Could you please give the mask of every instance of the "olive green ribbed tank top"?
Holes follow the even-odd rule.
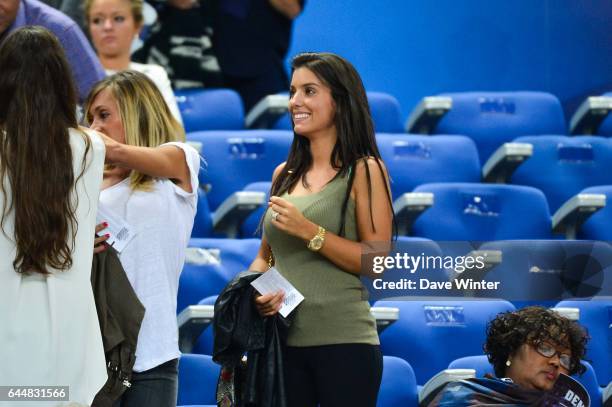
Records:
[[[343,271],[321,254],[308,250],[304,241],[277,229],[271,223],[271,210],[268,210],[264,220],[264,234],[273,251],[276,267],[281,274],[302,293],[305,299],[297,308],[287,341],[288,346],[314,346],[347,343],[379,344],[375,320],[371,315],[366,291],[357,275]],[[329,183],[320,192],[302,196],[291,196],[285,193],[282,197],[296,206],[307,219],[335,234],[339,233],[341,207],[347,188],[348,177],[337,177]],[[345,220],[345,238],[356,241],[357,235],[354,199],[349,199]]]

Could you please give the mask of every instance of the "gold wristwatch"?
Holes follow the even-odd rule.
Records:
[[[307,246],[308,249],[315,252],[320,250],[322,247],[325,241],[325,239],[326,229],[319,225],[317,234],[310,240]]]

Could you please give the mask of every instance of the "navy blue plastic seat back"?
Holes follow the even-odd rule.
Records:
[[[538,189],[522,186],[467,183],[433,183],[418,186],[414,192],[430,192],[434,194],[434,204],[417,218],[412,228],[413,235],[440,241],[449,240],[483,241],[511,239],[543,239],[551,237],[551,220],[545,196]]]
[[[546,195],[552,214],[567,200],[587,187],[599,185],[612,185],[612,143],[607,139],[595,136],[583,136],[577,137],[545,135],[541,136],[531,136],[516,138],[516,142],[533,144],[533,155],[518,167],[511,177],[511,183],[531,186],[539,189]]]
[[[399,308],[399,319],[380,334],[381,348],[384,355],[396,356],[408,361],[414,370],[418,384],[422,385],[434,375],[447,367],[450,362],[459,357],[481,353],[484,340],[486,324],[499,313],[516,309],[511,303],[503,300],[491,300],[477,301],[444,299],[419,301],[407,297],[406,300],[378,301],[375,306]],[[449,347],[449,340],[454,344]]]
[[[496,149],[504,143],[525,135],[550,134],[566,134],[567,130],[563,111],[559,100],[552,94],[541,92],[465,92],[463,93],[446,93],[441,96],[452,96],[452,108],[440,121],[434,130],[435,134],[460,134],[468,136],[476,142],[482,164],[486,161]]]
[[[479,182],[481,178],[480,166],[477,149],[473,141],[465,136],[439,136],[435,137],[416,135],[396,135],[379,133],[376,137],[377,144],[382,157],[391,178],[391,186],[393,198],[397,199],[402,193],[411,192],[417,185],[435,182]]]

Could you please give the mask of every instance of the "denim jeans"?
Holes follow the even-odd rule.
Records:
[[[113,407],[176,407],[178,387],[178,359],[173,359],[149,370],[141,372],[133,372],[131,383],[131,387],[125,391],[121,398],[114,403]]]

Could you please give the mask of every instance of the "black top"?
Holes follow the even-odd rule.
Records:
[[[271,6],[268,0],[240,0],[244,3],[245,11],[243,18],[235,13],[228,11],[224,2],[236,2],[236,0],[215,0],[214,37],[213,41],[216,54],[223,73],[234,76],[245,77],[254,77],[270,69],[274,66],[282,66],[290,44],[292,20],[286,17]],[[299,0],[303,8],[305,0]]]

